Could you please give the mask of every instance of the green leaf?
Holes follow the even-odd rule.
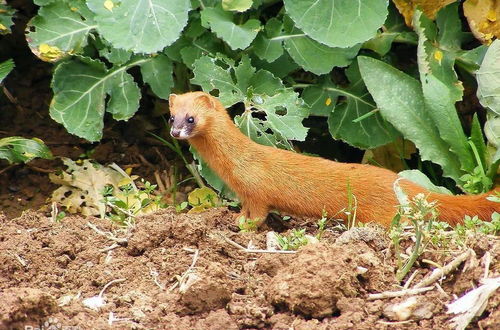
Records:
[[[191,147],[190,150],[193,154],[194,158],[198,161],[198,171],[208,184],[227,198],[233,199],[237,198],[234,192],[232,192],[228,186],[219,178],[215,172],[210,169],[210,168],[197,153],[195,149]]]
[[[167,1],[157,0],[119,1],[112,1],[113,7],[109,9],[104,6],[103,0],[88,0],[87,5],[95,14],[95,19],[99,33],[106,39],[116,48],[120,48],[138,53],[153,53],[158,51],[171,44],[179,38],[181,32],[187,23],[190,6],[190,0],[171,0]]]
[[[26,37],[30,48],[36,56],[45,61],[56,61],[68,54],[79,53],[87,43],[87,38],[91,30],[96,28],[92,15],[88,11],[83,11],[84,15],[77,10],[72,10],[66,2],[62,1],[57,2],[41,7],[34,19],[29,22],[27,29],[30,31]]]
[[[472,122],[470,139],[475,146],[478,152],[482,167],[485,172],[487,171],[486,154],[486,145],[484,141],[483,135],[479,121],[476,113],[475,112]]]
[[[282,33],[283,23],[279,20],[274,17],[267,21],[265,26],[264,31],[259,32],[253,43],[253,50],[256,55],[261,59],[266,61],[270,63],[278,59],[283,53],[282,39],[278,38]]]
[[[115,120],[127,120],[137,111],[139,104],[140,92],[131,75],[125,71],[129,68],[136,65],[143,65],[155,58],[137,58],[125,65],[108,70],[101,61],[81,57],[77,57],[72,60],[61,64],[56,68],[52,82],[54,96],[50,108],[50,115],[57,122],[63,124],[69,132],[93,142],[98,140],[102,137],[103,121],[104,112],[106,111],[112,114]],[[105,104],[106,95],[110,96],[109,101]]]
[[[40,158],[51,159],[52,155],[50,151],[46,145],[41,140],[36,138],[30,139],[19,137],[9,137],[0,139],[0,159],[6,159],[10,163],[15,163],[28,162],[35,158]]]
[[[284,39],[284,47],[297,64],[298,64],[305,70],[318,75],[329,73],[335,67],[344,67],[349,65],[357,54],[362,44],[347,48],[332,48],[315,41],[307,36],[300,30],[294,26],[292,20],[285,20],[285,30],[291,37]]]
[[[468,172],[472,171],[475,166],[474,158],[464,133],[454,104],[462,99],[463,89],[462,84],[458,79],[454,70],[455,52],[449,50],[457,50],[459,46],[450,39],[457,38],[460,31],[461,24],[458,14],[458,2],[444,8],[440,13],[444,11],[445,16],[438,15],[438,27],[450,29],[446,31],[438,30],[434,23],[423,15],[421,11],[417,9],[414,16],[414,26],[419,38],[418,44],[417,57],[425,102],[429,115],[438,129],[442,139],[448,143],[450,151],[458,157],[462,169]],[[439,44],[439,40],[446,42],[443,46]]]
[[[110,45],[108,45],[99,50],[99,55],[104,57],[113,64],[117,65],[121,65],[129,61],[132,55],[132,52],[121,49],[114,48]]]
[[[13,25],[13,21],[12,19],[15,12],[15,10],[6,4],[0,3],[0,35],[11,33],[11,26]]]
[[[500,86],[500,40],[496,40],[491,43],[488,49],[481,65],[476,75],[478,86],[477,95],[481,104],[500,116],[500,89],[497,87]]]
[[[220,57],[216,58],[207,56],[203,56],[194,62],[194,70],[193,68],[194,78],[190,81],[193,83],[201,86],[203,90],[207,92],[215,90],[219,90],[219,99],[226,108],[244,99],[244,92],[237,87],[233,79],[231,71],[234,70],[234,61],[224,57]]]
[[[406,36],[406,38],[413,35],[416,43],[416,37],[414,33],[409,31],[409,29],[407,28],[403,18],[398,11],[392,2],[390,2],[389,7],[389,13],[385,22],[383,31],[377,31],[376,36],[371,39],[367,41],[363,44],[363,48],[371,49],[377,53],[382,56],[386,55],[390,50],[392,46],[393,41],[398,37]]]
[[[306,87],[303,91],[301,97],[310,108],[310,115],[317,116],[328,117],[333,110],[337,101],[339,94],[335,85],[331,81],[328,76],[326,77],[317,84]]]
[[[233,21],[234,18],[232,12],[227,12],[218,7],[214,8],[205,8],[201,13],[202,25],[211,29],[217,36],[223,40],[234,50],[247,48],[255,38],[261,28],[259,20],[255,19],[250,19],[242,24],[235,24]]]
[[[0,85],[6,77],[11,71],[15,66],[14,61],[11,59],[9,59],[5,61],[0,63]]]
[[[278,146],[290,149],[291,145],[287,140],[304,140],[308,130],[302,124],[302,120],[309,114],[303,102],[293,90],[285,88],[281,81],[265,70],[256,71],[245,55],[237,65],[231,60],[221,56],[214,58],[205,56],[197,60],[195,64],[193,83],[198,84],[207,92],[217,90],[222,103],[227,107],[239,102],[244,102],[246,111],[242,115],[235,118],[237,124],[243,132],[260,143],[268,145]],[[265,120],[258,114],[265,114]]]
[[[421,85],[418,81],[389,65],[369,57],[359,56],[358,60],[361,74],[368,89],[377,104],[383,117],[388,121],[408,139],[412,141],[418,148],[422,159],[431,161],[442,166],[444,175],[452,178],[459,184],[462,173],[459,162],[456,156],[450,152],[448,144],[440,138],[439,132],[426,109]]]
[[[425,174],[418,170],[406,170],[398,173],[399,176],[409,180],[421,186],[430,191],[437,193],[444,194],[453,195],[451,191],[444,187],[434,185],[431,181]]]
[[[192,68],[195,61],[199,58],[205,55],[215,54],[224,51],[224,46],[223,42],[219,39],[211,32],[208,31],[202,35],[194,40],[190,41],[186,47],[182,48],[180,52],[182,61],[185,64],[190,68]]]
[[[151,58],[151,60],[147,61],[140,65],[143,81],[149,85],[155,94],[159,97],[164,99],[168,99],[172,87],[174,83],[172,73],[173,69],[172,64],[168,57],[164,55],[159,55]]]
[[[311,38],[321,43],[331,47],[351,47],[363,42],[373,37],[376,33],[377,29],[381,27],[386,19],[388,0],[338,0],[334,1],[328,0],[285,0],[285,6],[287,13],[293,20],[298,28],[305,32]]]
[[[296,70],[300,68],[292,59],[289,54],[285,52],[284,54],[277,59],[271,63],[269,63],[265,60],[261,60],[257,57],[252,58],[252,64],[258,69],[262,69],[271,72],[275,76],[279,78],[283,78]]]
[[[353,121],[371,112],[376,111],[376,107],[362,80],[357,63],[355,62],[346,70],[346,74],[350,82],[350,86],[342,88],[334,86],[327,87],[330,91],[335,92],[345,97],[345,101],[337,104],[329,115],[328,122],[330,134],[336,139],[340,139],[356,147],[363,149],[371,149],[391,142],[398,134],[391,124],[384,120],[380,114],[376,113],[368,117],[356,122]]]
[[[243,12],[251,8],[253,3],[253,0],[222,0],[222,8],[226,11],[234,11]]]

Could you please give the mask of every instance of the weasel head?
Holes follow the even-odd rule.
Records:
[[[217,100],[207,93],[201,92],[192,92],[179,95],[171,94],[169,98],[170,114],[169,122],[171,126],[170,135],[177,139],[188,139],[204,134],[211,124],[212,119],[216,116],[217,106],[216,104]]]

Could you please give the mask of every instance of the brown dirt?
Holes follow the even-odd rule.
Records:
[[[463,266],[442,282],[441,286],[450,296],[435,290],[417,296],[417,310],[409,321],[397,323],[391,313],[391,306],[409,298],[399,298],[369,301],[365,294],[397,289],[394,259],[385,233],[373,228],[359,228],[341,235],[327,230],[321,243],[308,245],[295,254],[260,254],[243,252],[228,243],[225,237],[247,247],[249,241],[258,248],[265,248],[266,229],[256,233],[238,233],[233,224],[232,213],[226,209],[215,209],[199,214],[177,214],[171,208],[137,219],[135,227],[128,234],[107,220],[75,216],[67,217],[57,224],[41,213],[29,211],[14,220],[0,215],[0,329],[23,329],[27,326],[40,327],[55,324],[83,329],[111,328],[126,329],[238,329],[257,328],[280,329],[396,329],[449,328],[445,304],[453,300],[451,293],[460,296],[478,284],[483,268],[479,264],[474,271],[461,272]],[[473,328],[495,329],[500,321],[498,310],[500,301],[498,293],[490,301],[479,321],[475,321]],[[478,259],[486,249],[493,255],[489,276],[498,276],[499,240],[492,238],[475,245]],[[107,283],[118,279],[123,281],[111,284],[104,293],[106,304],[96,311],[84,306],[83,301],[98,294]],[[195,250],[200,255],[191,271],[192,283],[179,289],[178,279],[191,267]],[[107,250],[116,242],[88,227],[89,222],[102,231],[114,233],[115,237],[128,239]],[[309,232],[314,232],[314,226],[303,222]],[[119,320],[109,325],[110,313]],[[431,270],[422,267],[422,276]],[[446,262],[453,258],[449,256],[441,261]]]

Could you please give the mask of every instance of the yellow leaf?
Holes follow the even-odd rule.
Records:
[[[0,30],[7,30],[7,29],[4,25],[0,23]]]
[[[408,26],[412,26],[412,21],[415,8],[418,7],[422,10],[425,15],[431,19],[434,19],[437,12],[442,8],[451,3],[456,2],[456,0],[393,0],[398,10],[405,18],[405,22]]]
[[[325,102],[326,106],[329,106],[332,102],[331,98],[329,97],[328,97]]]
[[[54,61],[60,59],[64,54],[59,48],[55,46],[51,46],[47,44],[40,44],[38,48],[39,56],[42,60],[47,61]]]
[[[188,196],[188,201],[190,205],[194,207],[205,208],[205,209],[217,206],[219,204],[219,200],[217,195],[215,191],[214,191],[208,187],[201,187],[203,188],[198,188],[192,191]]]
[[[112,1],[108,0],[104,1],[104,6],[107,10],[112,11],[113,7],[114,7],[114,3]]]
[[[464,15],[467,19],[471,31],[475,38],[486,44],[490,44],[495,37],[500,39],[500,22],[497,18],[500,14],[500,1],[494,0],[466,0],[463,4]]]
[[[436,50],[434,53],[434,57],[440,64],[443,57],[443,53],[439,50]]]
[[[133,169],[130,167],[128,168],[126,168],[125,171],[128,175],[131,175]]]

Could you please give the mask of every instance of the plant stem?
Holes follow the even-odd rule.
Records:
[[[410,257],[402,269],[398,272],[396,276],[398,281],[402,281],[402,280],[410,270],[420,254],[420,248],[422,237],[422,230],[419,224],[415,221],[414,220],[414,224],[416,231],[416,239],[414,248]]]

